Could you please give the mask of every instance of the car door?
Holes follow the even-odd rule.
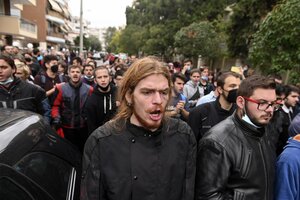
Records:
[[[75,185],[77,173],[74,167],[69,163],[59,157],[49,153],[43,152],[31,152],[25,156],[13,166],[16,171],[23,174],[28,177],[43,188],[46,191],[57,200],[70,200],[77,199],[76,195],[74,196]]]
[[[0,195],[1,199],[10,200],[34,200],[38,199],[49,200],[55,200],[49,194],[38,185],[28,178],[11,167],[7,165],[0,164]]]

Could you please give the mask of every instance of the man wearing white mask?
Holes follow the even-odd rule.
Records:
[[[195,191],[196,199],[262,199],[266,200],[273,199],[273,186],[275,174],[275,161],[276,159],[275,152],[269,145],[269,138],[265,132],[265,127],[273,116],[273,112],[281,106],[277,103],[275,89],[276,86],[275,81],[262,76],[254,75],[244,80],[243,80],[237,92],[237,98],[236,100],[237,108],[235,113],[209,130],[199,143],[197,158],[196,193]]]

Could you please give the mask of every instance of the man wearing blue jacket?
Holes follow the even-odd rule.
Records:
[[[295,118],[292,122],[290,126],[289,130],[293,130],[293,133],[297,132],[298,134],[292,138],[289,138],[288,142],[284,149],[284,150],[278,158],[276,168],[276,173],[275,196],[275,200],[300,200],[300,118]]]

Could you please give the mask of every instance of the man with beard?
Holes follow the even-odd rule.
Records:
[[[83,112],[87,99],[93,92],[93,88],[86,84],[81,82],[81,66],[75,65],[71,65],[68,69],[68,74],[70,79],[68,83],[64,83],[56,85],[56,89],[54,95],[54,100],[52,108],[51,115],[53,119],[53,125],[55,129],[62,128],[64,133],[64,137],[70,141],[79,148],[82,153],[84,144],[88,136],[87,124]]]
[[[85,111],[87,118],[88,131],[91,133],[97,128],[102,125],[113,117],[117,109],[116,104],[116,87],[110,84],[110,79],[109,70],[105,67],[99,67],[95,69],[94,74],[95,79],[94,79],[96,86],[91,96],[87,101]]]
[[[293,85],[286,85],[285,88],[285,97],[283,103],[282,109],[279,110],[280,114],[282,115],[281,130],[279,133],[278,143],[277,144],[276,151],[277,155],[281,155],[280,154],[283,150],[283,149],[287,142],[289,137],[288,128],[290,126],[291,122],[294,118],[293,109],[299,101],[299,97],[300,91],[299,93],[299,88]]]
[[[269,122],[275,109],[276,111],[280,106],[276,101],[276,96],[275,89],[276,85],[274,81],[265,77],[254,75],[242,81],[237,93],[238,96],[236,100],[237,108],[235,113],[209,130],[205,136],[199,142],[197,158],[197,170],[195,199],[261,199],[266,200],[273,199],[273,185],[275,173],[274,167],[276,158],[274,150],[269,145],[270,141],[266,134],[264,128]]]
[[[95,68],[94,66],[90,64],[87,64],[83,66],[83,73],[82,82],[87,84],[93,87],[97,86],[96,85],[96,83],[94,81],[94,72]]]
[[[185,81],[185,77],[183,74],[179,73],[174,73],[172,76],[172,82],[173,84],[171,96],[172,97],[168,107],[167,108],[167,112],[166,114],[170,116],[175,118],[179,118],[185,121],[188,119],[189,113],[189,104],[187,99],[183,94],[183,90]]]
[[[165,117],[165,110],[171,94],[171,82],[168,69],[160,62],[152,58],[147,57],[134,62],[124,76],[123,83],[120,88],[121,104],[119,108],[119,112],[113,120],[95,130],[86,142],[83,159],[83,169],[81,187],[81,199],[114,200],[112,199],[133,200],[149,199],[164,200],[179,200],[188,199],[192,200],[194,195],[194,187],[196,143],[193,133],[187,124],[181,120]]]
[[[224,72],[217,77],[217,86],[216,90],[218,90],[219,96],[216,101],[206,103],[200,105],[193,109],[190,113],[188,122],[192,129],[196,137],[196,140],[199,141],[208,130],[215,125],[230,116],[234,111],[236,107],[235,103],[236,97],[236,92],[240,84],[241,80],[241,76],[234,72]]]

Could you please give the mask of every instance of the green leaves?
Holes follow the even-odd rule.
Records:
[[[214,27],[210,22],[206,21],[198,23],[193,23],[187,27],[183,27],[181,30],[176,33],[175,38],[175,43],[178,48],[179,53],[180,53],[187,57],[196,57],[201,54],[203,57],[212,58],[216,57],[220,55],[220,50],[219,45],[221,42],[219,36],[216,31]]]
[[[292,70],[294,74],[295,73],[299,74],[300,64],[300,58],[299,54],[300,46],[299,40],[300,36],[300,0],[286,0],[276,6],[271,13],[269,13],[265,19],[261,24],[258,31],[255,33],[253,42],[250,51],[250,57],[254,64],[259,67],[266,72],[283,72],[288,70]]]

